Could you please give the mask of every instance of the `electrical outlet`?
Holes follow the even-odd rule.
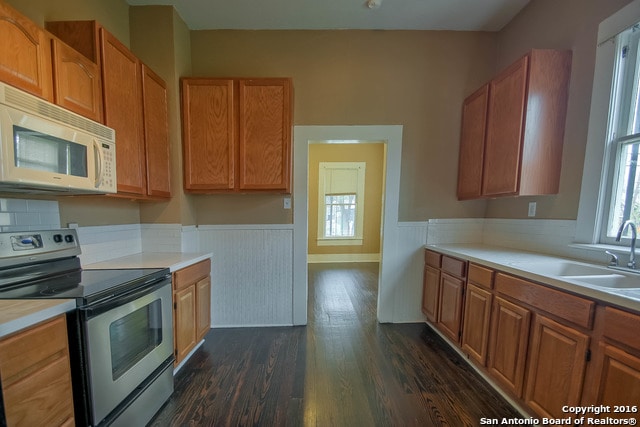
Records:
[[[291,209],[291,197],[284,197],[283,202],[283,208],[286,209]]]
[[[535,217],[536,213],[536,202],[529,202],[528,209],[528,216],[531,217]]]

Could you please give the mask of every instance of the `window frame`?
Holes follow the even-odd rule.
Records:
[[[630,239],[622,237],[621,243],[601,238],[607,220],[611,194],[613,190],[613,184],[616,154],[611,145],[607,143],[611,134],[611,124],[609,118],[611,107],[616,59],[616,50],[615,38],[618,34],[640,22],[640,0],[635,0],[600,23],[598,33],[594,77],[588,133],[576,229],[576,242],[599,246],[628,245]]]
[[[318,233],[316,242],[318,246],[356,246],[363,245],[364,214],[366,162],[319,162],[318,187]],[[326,190],[325,179],[328,170],[337,170],[340,169],[357,170],[356,207],[356,222],[354,226],[355,232],[354,236],[343,237],[331,236],[327,237],[325,234],[325,196],[329,194]]]

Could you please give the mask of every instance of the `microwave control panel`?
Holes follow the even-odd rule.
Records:
[[[110,192],[117,192],[116,165],[116,148],[115,143],[112,142],[100,141],[99,144],[101,152],[102,163],[101,174],[101,180],[98,184],[98,188]]]

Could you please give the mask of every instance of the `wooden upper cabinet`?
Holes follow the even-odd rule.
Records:
[[[124,193],[136,195],[146,195],[146,165],[143,138],[143,121],[141,84],[141,68],[138,58],[129,51],[129,49],[103,28],[100,28],[101,57],[103,84],[105,125],[114,129],[116,133],[116,148],[118,193]]]
[[[481,94],[484,88],[467,98],[463,115],[459,170],[458,199],[505,196],[557,194],[559,185],[571,63],[571,51],[533,50],[508,67],[489,83],[486,122],[482,158],[479,158],[478,135],[480,131]],[[478,190],[477,174],[478,167],[482,168],[480,195],[476,195]],[[478,163],[472,166],[470,159],[476,157]]]
[[[236,119],[234,95],[234,82],[230,79],[216,79],[186,78],[182,81],[182,109],[184,164],[184,186],[186,190],[197,191],[220,190],[232,190],[235,186]]]
[[[53,89],[51,59],[50,36],[33,22],[5,3],[0,2],[0,50],[0,80],[47,100],[53,102]]]
[[[123,44],[96,21],[56,21],[46,23],[46,28],[52,33],[98,66],[101,71],[103,110],[103,123],[116,131],[116,140],[118,195],[138,199],[165,199],[171,197],[170,180],[169,141],[167,95],[166,84],[160,77],[144,64]]]
[[[194,192],[278,192],[287,193],[291,191],[291,157],[292,89],[291,79],[282,78],[249,79],[183,78],[182,83],[182,99],[185,189]]]
[[[142,81],[145,153],[146,161],[146,171],[147,195],[167,198],[171,196],[169,141],[168,118],[167,90],[165,82],[146,65],[142,64]]]
[[[279,190],[290,193],[291,147],[291,79],[252,79],[239,81],[239,190]]]
[[[528,57],[525,56],[506,70],[499,76],[491,82],[490,86],[492,95],[489,104],[487,129],[482,183],[485,195],[516,194],[518,187],[518,177],[520,166],[521,139],[522,133],[525,100]]]
[[[76,113],[99,122],[103,122],[103,114],[102,87],[99,66],[74,49],[58,39],[53,38],[52,45],[53,68],[55,103]]]
[[[460,200],[477,198],[481,196],[482,192],[482,169],[484,157],[484,142],[486,127],[487,108],[489,93],[489,85],[484,85],[477,91],[468,97],[463,103],[462,116],[462,123],[459,158],[458,183],[457,195]]]

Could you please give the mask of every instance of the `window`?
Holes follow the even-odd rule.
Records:
[[[631,220],[640,225],[640,172],[638,168],[638,157],[640,144],[640,26],[636,24],[615,36],[615,52],[610,107],[607,127],[608,155],[609,160],[607,185],[604,197],[606,210],[603,214],[600,241],[604,243],[613,243],[620,227],[626,220]]]
[[[318,245],[362,245],[364,211],[364,191],[366,162],[320,162],[319,166],[318,199]]]

